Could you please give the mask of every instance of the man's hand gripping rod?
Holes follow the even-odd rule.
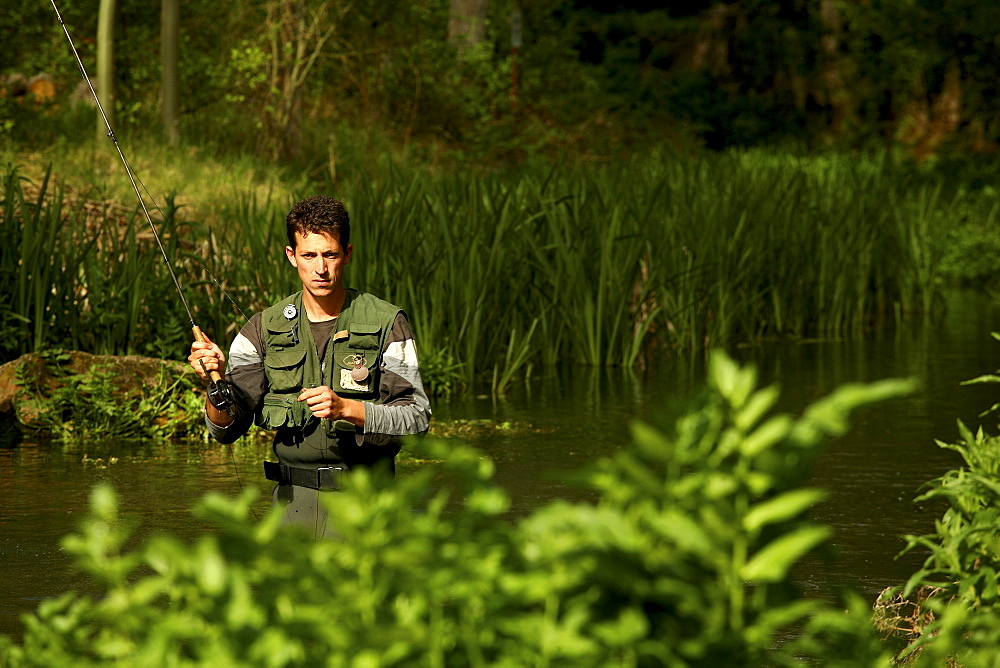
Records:
[[[211,404],[220,411],[227,413],[230,417],[234,416],[235,408],[234,395],[231,384],[226,381],[218,370],[209,371],[205,366],[204,359],[198,360],[210,381],[207,396]],[[192,330],[196,340],[203,343],[210,343],[198,325],[193,324]]]

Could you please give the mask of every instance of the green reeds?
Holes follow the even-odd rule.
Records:
[[[68,206],[60,189],[56,188],[50,193],[50,171],[35,187],[33,196],[29,196],[23,187],[22,177],[17,169],[10,168],[6,177],[3,212],[1,242],[3,250],[3,259],[0,263],[0,276],[4,298],[0,300],[0,315],[3,319],[4,346],[7,350],[19,353],[39,349],[54,340],[62,340],[71,345],[78,344],[83,336],[79,307],[81,292],[74,284],[73,277],[82,271],[97,246],[98,234],[88,228],[81,214],[81,206]]]
[[[105,354],[168,352],[170,357],[179,357],[174,348],[188,339],[187,327],[178,328],[175,323],[187,321],[152,234],[137,212],[107,203],[98,203],[78,194],[71,197],[60,187],[53,186],[49,172],[37,184],[21,176],[18,170],[11,167],[4,182],[0,236],[3,252],[0,268],[0,320],[3,324],[3,349],[6,357],[47,348],[76,349]],[[167,254],[174,259],[182,255],[173,207],[166,207],[165,219],[158,222]],[[174,343],[164,345],[164,332]]]
[[[535,366],[568,362],[599,366],[631,366],[643,361],[652,348],[700,349],[729,342],[778,337],[855,337],[895,316],[930,312],[940,286],[940,259],[952,209],[987,210],[972,192],[944,196],[937,185],[912,179],[887,160],[829,156],[804,160],[755,151],[718,154],[656,153],[615,165],[527,165],[516,171],[473,174],[457,169],[444,173],[382,162],[370,169],[296,194],[235,188],[216,205],[211,218],[225,224],[180,221],[176,206],[168,206],[162,225],[172,258],[200,326],[220,343],[230,338],[246,317],[228,303],[231,297],[247,316],[298,287],[284,254],[284,215],[295,198],[323,191],[343,198],[352,214],[355,256],[348,270],[348,283],[399,304],[410,316],[423,353],[452,387],[485,381],[500,391]],[[167,274],[135,227],[87,227],[60,201],[59,191],[26,205],[15,170],[8,172],[3,203],[4,273],[5,324],[30,322],[29,348],[54,344],[62,335],[53,323],[71,323],[80,330],[68,339],[88,347],[141,352],[155,336],[146,321],[160,322],[158,348],[183,358],[187,333],[163,321],[185,319]],[[58,260],[38,259],[34,244],[37,235],[60,248]],[[99,292],[102,312],[121,313],[121,324],[92,318]]]

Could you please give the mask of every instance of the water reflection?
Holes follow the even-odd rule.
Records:
[[[923,388],[912,396],[871,407],[855,415],[849,435],[832,441],[819,460],[813,483],[830,491],[828,500],[815,510],[817,519],[835,527],[836,561],[812,561],[798,570],[797,579],[816,596],[827,596],[842,583],[859,588],[871,599],[885,586],[902,583],[920,561],[920,554],[896,561],[904,533],[929,533],[941,508],[916,506],[912,501],[922,484],[958,463],[956,454],[936,447],[933,439],[954,440],[956,417],[978,426],[980,411],[997,402],[997,385],[960,387],[961,381],[1000,368],[1000,344],[988,335],[1000,329],[1000,305],[978,294],[953,294],[946,318],[932,326],[912,326],[892,334],[854,342],[772,343],[729,351],[737,360],[756,363],[763,383],[778,382],[783,390],[780,410],[796,413],[843,383],[905,376],[919,378]],[[17,614],[35,609],[39,600],[81,585],[58,544],[61,537],[75,528],[93,483],[108,481],[119,491],[123,512],[142,521],[144,535],[161,530],[191,538],[204,529],[189,513],[191,500],[210,490],[236,495],[241,485],[261,488],[260,511],[265,510],[270,486],[259,470],[266,445],[230,449],[212,443],[160,447],[90,443],[66,447],[25,443],[0,447],[0,558],[4,566],[0,582],[0,633],[18,634]],[[497,461],[496,481],[511,493],[515,518],[554,498],[587,499],[568,480],[568,474],[598,457],[614,452],[627,441],[627,424],[636,419],[667,425],[702,387],[704,356],[663,358],[642,372],[565,368],[532,378],[524,389],[500,401],[477,396],[434,404],[437,420],[481,418],[523,426],[509,435],[501,431],[472,441]]]

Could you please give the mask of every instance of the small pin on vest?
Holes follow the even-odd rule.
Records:
[[[354,364],[354,368],[352,369],[350,374],[353,380],[359,383],[363,383],[369,376],[369,371],[364,365],[364,355],[355,355],[353,360]]]
[[[283,316],[288,320],[294,319],[297,315],[297,310],[293,304],[287,304],[284,308],[282,312]]]

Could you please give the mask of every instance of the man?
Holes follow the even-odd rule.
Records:
[[[206,423],[213,438],[228,444],[245,434],[253,423],[275,431],[273,449],[279,463],[265,463],[265,477],[278,483],[272,495],[284,506],[287,520],[310,527],[321,536],[328,522],[318,500],[321,491],[338,489],[342,475],[353,468],[369,466],[392,474],[401,436],[426,432],[431,414],[428,398],[423,390],[412,333],[406,315],[396,306],[344,285],[344,271],[353,254],[348,213],[340,200],[316,195],[295,204],[286,219],[286,257],[298,273],[303,289],[253,316],[232,342],[225,376],[234,393],[232,414],[206,401]],[[223,370],[227,358],[215,343],[194,341],[188,361],[207,383],[209,372]]]

